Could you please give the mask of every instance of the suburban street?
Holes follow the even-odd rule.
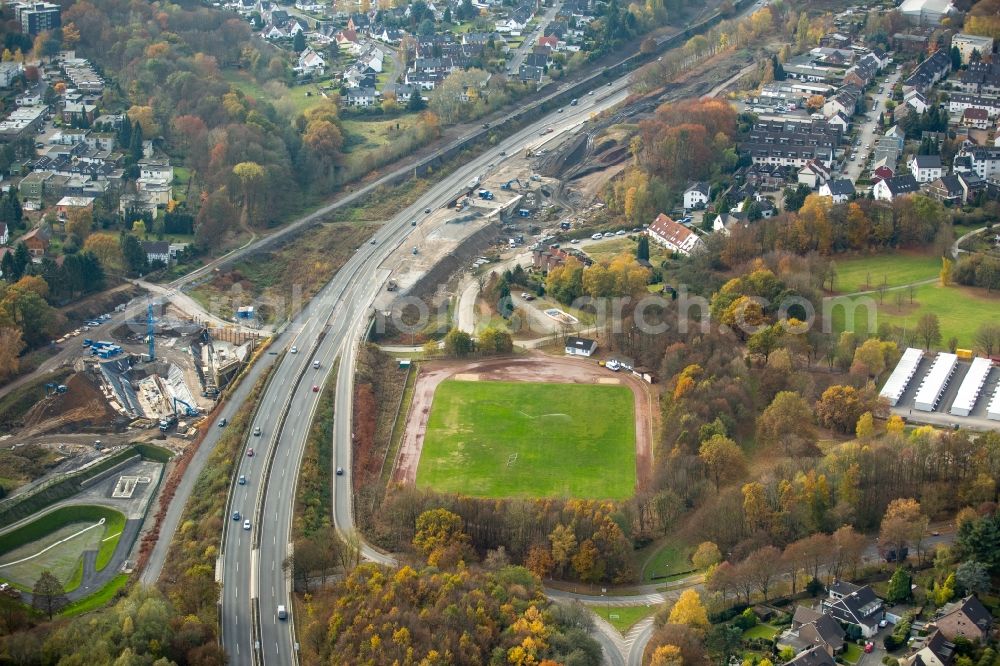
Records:
[[[848,155],[853,151],[857,151],[857,159],[853,161],[847,161],[847,154],[844,163],[843,176],[855,183],[870,166],[869,159],[873,153],[878,137],[876,130],[877,121],[880,113],[885,110],[887,101],[891,99],[893,87],[902,75],[901,71],[895,70],[889,74],[884,83],[879,86],[883,89],[885,93],[879,94],[876,88],[872,95],[873,99],[877,104],[875,108],[867,113],[871,118],[858,125],[859,130],[857,135],[860,142],[858,148],[853,145],[846,150]]]
[[[527,55],[531,52],[533,47],[538,44],[538,39],[544,36],[544,31],[551,22],[555,18],[562,6],[561,0],[555,2],[540,16],[536,27],[527,32],[521,45],[515,50],[508,66],[508,71],[513,75],[517,75],[520,67]]]

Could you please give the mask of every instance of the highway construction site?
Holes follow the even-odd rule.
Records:
[[[422,332],[425,337],[435,337],[452,325],[450,309],[461,288],[464,275],[488,273],[496,262],[533,244],[566,241],[566,233],[599,228],[608,222],[600,200],[606,184],[628,166],[631,155],[628,149],[630,129],[666,102],[719,93],[738,78],[752,60],[747,54],[726,54],[711,70],[713,75],[694,74],[655,93],[637,99],[617,112],[593,117],[570,132],[559,133],[550,139],[546,131],[520,155],[512,155],[482,174],[471,174],[465,188],[447,206],[412,221],[418,227],[382,266],[391,272],[387,288],[373,304],[379,316],[376,338],[383,343],[414,344],[420,338],[402,330],[416,317],[416,298],[431,315],[429,324]],[[600,88],[593,93],[598,101],[603,93]]]
[[[71,363],[54,373],[52,378],[35,387],[39,399],[19,414],[6,414],[4,441],[19,445],[36,442],[68,453],[90,434],[94,436],[87,449],[100,448],[124,442],[166,437],[182,439],[193,433],[193,425],[214,405],[216,397],[245,363],[259,339],[251,334],[211,328],[190,319],[170,305],[159,304],[147,310],[147,316],[118,326],[102,325],[69,337],[65,345],[79,345],[79,352]],[[76,435],[62,442],[60,435]]]

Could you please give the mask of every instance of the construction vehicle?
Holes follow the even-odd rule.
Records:
[[[478,192],[478,198],[485,200],[493,200],[494,196],[492,192],[481,188]]]
[[[525,185],[517,178],[514,178],[501,185],[501,190],[511,190],[515,183],[519,189],[524,189]]]
[[[197,416],[199,413],[197,409],[193,407],[185,401],[175,397],[173,399],[173,414],[159,420],[159,429],[164,432],[168,430],[178,423],[178,403],[184,406],[184,416]]]
[[[52,383],[45,384],[46,396],[57,394],[63,394],[67,392],[69,388],[65,385]]]
[[[393,292],[398,290],[398,283],[393,280],[389,280],[386,287],[386,291]]]
[[[974,355],[972,350],[959,348],[954,351],[956,355],[959,359],[968,361],[973,359]]]

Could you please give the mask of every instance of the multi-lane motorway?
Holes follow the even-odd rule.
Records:
[[[272,351],[285,352],[266,390],[252,426],[261,428],[261,436],[249,436],[236,474],[246,476],[246,485],[235,485],[229,512],[240,511],[239,521],[228,515],[219,570],[222,583],[222,642],[233,663],[293,664],[296,660],[292,626],[289,579],[281,565],[290,553],[290,530],[297,473],[310,425],[321,394],[312,388],[322,387],[339,356],[335,408],[335,465],[344,468],[344,476],[334,476],[334,519],[338,530],[354,531],[351,486],[351,414],[355,356],[353,351],[370,316],[372,304],[389,274],[379,267],[413,229],[409,220],[425,218],[423,209],[443,206],[460,192],[471,177],[485,175],[490,166],[527,147],[551,139],[584,123],[592,114],[620,103],[625,97],[625,78],[580,99],[579,104],[542,118],[470,161],[463,169],[438,181],[415,203],[382,226],[374,238],[375,244],[364,244],[310,304],[272,344]],[[365,546],[364,557],[388,563],[392,559]],[[276,618],[279,604],[290,610],[287,621]],[[541,136],[544,128],[553,127],[553,133]],[[245,518],[251,521],[249,530],[242,529]],[[255,449],[252,457],[245,455],[248,447]]]

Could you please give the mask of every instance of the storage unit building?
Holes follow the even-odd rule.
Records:
[[[934,411],[941,396],[957,366],[957,358],[955,354],[942,352],[938,355],[930,369],[918,388],[914,402],[914,408],[923,411]]]
[[[950,414],[961,416],[969,416],[973,409],[992,367],[992,362],[989,358],[977,357],[972,361],[971,366],[960,387],[950,410]]]
[[[923,350],[916,348],[908,348],[904,353],[881,391],[880,396],[886,398],[891,406],[896,406],[901,397],[916,371],[923,356]]]
[[[987,408],[987,418],[1000,421],[1000,384],[996,388]]]

